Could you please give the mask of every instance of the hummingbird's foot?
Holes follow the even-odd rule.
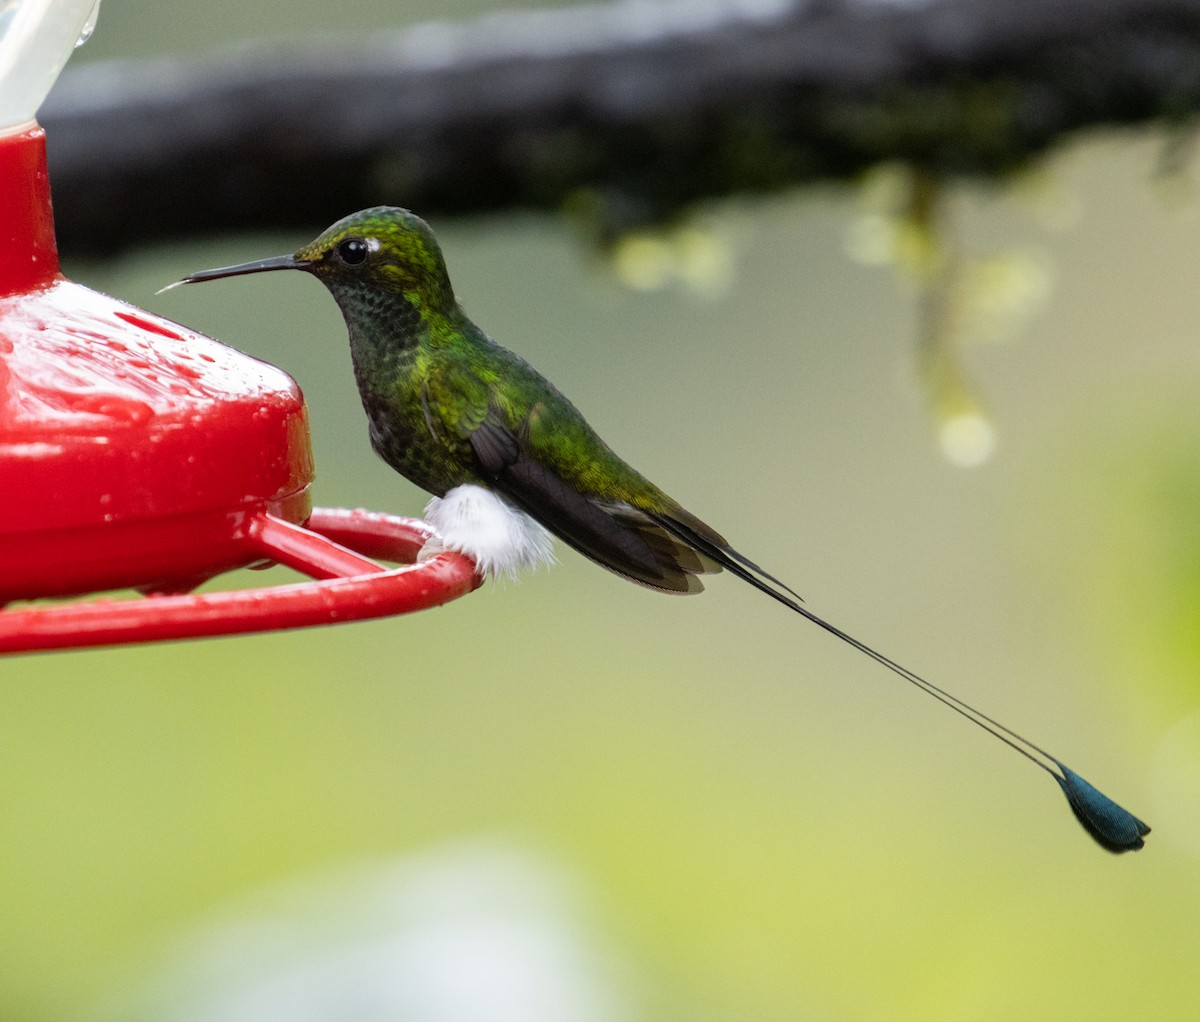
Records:
[[[451,489],[444,497],[431,499],[425,510],[425,519],[437,532],[425,543],[419,555],[422,559],[447,550],[460,552],[473,560],[480,574],[515,578],[521,571],[552,565],[554,561],[551,536],[541,525],[524,513],[505,502],[500,496],[481,486],[466,484]]]

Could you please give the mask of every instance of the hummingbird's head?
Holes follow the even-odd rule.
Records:
[[[398,207],[374,207],[350,215],[331,226],[312,242],[298,250],[293,257],[297,265],[320,278],[339,300],[365,296],[370,293],[400,296],[420,311],[445,311],[454,305],[454,298],[441,250],[432,231],[424,221],[409,211]]]
[[[345,311],[364,305],[370,307],[400,299],[420,313],[445,313],[454,307],[455,301],[442,254],[432,230],[421,218],[403,208],[379,206],[351,214],[326,229],[318,238],[291,254],[191,274],[169,287],[238,275],[284,269],[301,269],[321,279]]]

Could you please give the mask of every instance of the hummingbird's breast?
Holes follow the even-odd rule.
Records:
[[[437,496],[442,496],[451,489],[464,483],[479,481],[475,474],[465,469],[462,462],[450,457],[444,446],[433,437],[423,415],[412,416],[388,403],[380,405],[369,401],[364,394],[364,407],[368,414],[371,444],[378,455],[390,466],[419,487]]]
[[[392,333],[385,338],[351,329],[351,350],[355,377],[364,410],[367,414],[371,446],[387,464],[416,485],[439,497],[462,483],[479,481],[469,467],[469,459],[457,458],[435,431],[435,427],[422,401],[423,350],[419,342],[405,343],[407,339]]]

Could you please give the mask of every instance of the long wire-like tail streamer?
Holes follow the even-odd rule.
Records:
[[[666,529],[720,564],[727,570],[824,630],[840,639],[965,718],[1007,745],[1053,777],[1063,792],[1076,819],[1096,842],[1110,852],[1119,853],[1142,848],[1150,827],[1072,771],[1054,756],[1016,732],[815,614],[800,603],[792,591],[740,554],[730,549],[717,546],[668,516],[653,516]]]

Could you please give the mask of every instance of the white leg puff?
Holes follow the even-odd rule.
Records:
[[[543,527],[523,512],[511,506],[495,493],[477,485],[465,484],[448,491],[444,497],[431,499],[425,510],[425,519],[437,532],[423,546],[420,557],[425,558],[446,550],[461,552],[473,560],[480,572],[488,576],[506,576],[514,578],[523,570],[553,565],[552,536]]]

